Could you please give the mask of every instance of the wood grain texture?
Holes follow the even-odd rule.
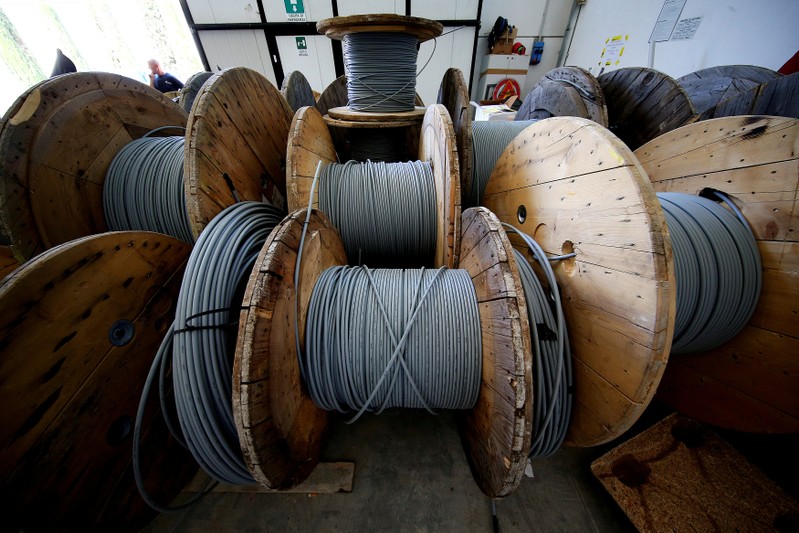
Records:
[[[598,80],[602,88],[607,106],[609,129],[633,150],[652,139],[676,128],[696,120],[696,113],[687,94],[674,79],[663,73],[656,70],[642,67],[629,67],[612,71],[599,76]]]
[[[184,84],[184,88],[180,90],[178,101],[178,105],[188,113],[190,112],[199,90],[202,86],[214,73],[206,71],[202,71],[194,74],[189,77]]]
[[[756,468],[741,454],[711,431],[689,418],[674,414],[595,461],[591,467],[594,474],[640,531],[688,530],[693,531],[768,531],[781,530],[780,524],[794,523],[799,512],[799,503]]]
[[[532,347],[524,294],[511,245],[497,217],[486,208],[478,207],[465,210],[461,224],[462,232],[459,268],[467,270],[475,286],[479,310],[482,334],[482,383],[477,404],[459,419],[459,429],[466,454],[474,478],[481,490],[491,498],[503,497],[513,492],[522,479],[531,444],[533,408]]]
[[[487,186],[483,201],[502,220],[533,236],[548,254],[558,255],[573,248],[578,257],[557,263],[555,271],[562,294],[574,365],[574,408],[566,443],[586,447],[610,441],[625,432],[637,419],[653,397],[668,359],[674,324],[675,303],[673,266],[665,222],[652,186],[631,151],[609,131],[586,118],[558,117],[540,121],[519,134],[500,157]],[[522,205],[526,214],[522,223],[518,220]]]
[[[608,114],[603,91],[597,79],[586,70],[579,67],[559,67],[549,71],[525,98],[514,120],[527,120],[548,118],[554,116],[576,116],[590,119],[605,127],[608,125]]]
[[[286,99],[294,113],[302,107],[308,106],[315,107],[316,101],[311,87],[306,77],[299,71],[293,71],[284,77],[280,92]]]
[[[459,167],[455,134],[449,114],[443,105],[437,104],[429,107],[425,114],[419,144],[419,160],[429,162],[432,167],[436,193],[437,225],[436,247],[434,261],[436,267],[445,266],[452,269],[458,264],[460,247],[461,200]]]
[[[766,115],[799,118],[799,73],[794,73],[787,76],[779,77],[752,87],[720,101],[714,106],[706,110],[699,116],[699,120],[744,115]]]
[[[302,381],[296,348],[294,320],[299,307],[300,346],[302,347],[308,303],[316,280],[323,270],[331,266],[346,264],[346,255],[337,232],[321,211],[312,212],[307,231],[298,286],[294,285],[294,273],[306,210],[298,210],[289,215],[270,235],[259,254],[245,293],[233,368],[233,411],[245,462],[255,480],[268,488],[281,489],[295,486],[307,478],[318,462],[328,425],[329,413],[315,406]]]
[[[383,126],[384,127],[397,127],[418,124],[423,120],[426,111],[425,107],[417,106],[411,111],[395,112],[391,113],[387,112],[378,112],[356,111],[345,106],[328,109],[329,120],[334,121],[336,125],[350,124],[350,127],[356,127],[371,128]]]
[[[696,112],[701,114],[719,103],[735,96],[756,86],[783,76],[779,73],[766,68],[749,65],[725,65],[703,69],[688,74],[676,80],[689,97]]]
[[[443,27],[440,23],[428,19],[392,14],[364,14],[324,19],[318,22],[316,26],[318,32],[332,39],[341,39],[346,35],[352,33],[378,32],[405,33],[415,35],[420,43],[439,36],[443,31]]]
[[[320,161],[324,165],[337,162],[337,155],[330,132],[319,111],[311,107],[306,107],[298,110],[293,118],[287,142],[287,180],[288,206],[289,212],[308,207],[311,188]],[[318,189],[312,206],[318,209]]]
[[[459,69],[451,68],[444,73],[436,102],[445,106],[452,120],[456,141],[460,174],[460,190],[471,190],[473,155],[471,111],[469,101],[468,88],[462,73]]]
[[[306,480],[294,487],[279,492],[293,494],[307,494],[312,495],[321,494],[352,493],[355,463],[351,462],[320,462]],[[225,484],[214,487],[213,492],[230,494],[245,493],[267,493],[278,492],[259,485],[229,485]],[[202,491],[209,478],[204,472],[200,472],[183,491],[196,493]]]
[[[293,111],[275,87],[261,73],[242,67],[226,70],[211,77],[200,89],[188,120],[184,162],[186,207],[194,236],[197,237],[214,216],[237,201],[265,201],[284,209],[286,201],[285,171],[286,144]]]
[[[0,489],[9,523],[21,528],[117,529],[141,523],[153,515],[139,496],[131,474],[131,432],[145,378],[173,315],[183,271],[190,249],[188,245],[165,235],[142,232],[115,232],[79,239],[44,252],[15,271],[0,287],[0,304],[4,310],[1,321],[0,401],[4,406],[0,428]],[[168,503],[196,469],[190,457],[169,436],[157,411],[157,400],[149,403],[144,420],[143,456],[147,486],[161,502]],[[128,344],[116,347],[109,340],[114,324],[121,319],[131,322],[135,334]]]
[[[337,78],[326,87],[317,101],[316,106],[322,116],[326,115],[331,108],[346,106],[348,104],[347,81],[346,75],[342,75]]]
[[[799,248],[799,206],[796,199],[799,186],[799,119],[759,116],[746,116],[713,119],[686,126],[656,139],[636,150],[636,155],[652,181],[655,190],[696,194],[708,187],[727,193],[749,221],[759,245],[763,266],[763,287],[758,305],[748,324],[740,334],[724,345],[707,353],[672,358],[664,376],[658,396],[672,407],[700,421],[741,431],[762,432],[799,432],[799,369],[795,363],[795,354],[799,346],[798,306],[799,290],[799,267],[795,258]]]
[[[107,227],[102,209],[102,187],[107,169],[116,153],[127,143],[142,136],[151,129],[167,125],[185,126],[186,114],[177,105],[149,86],[115,74],[86,72],[64,75],[49,79],[31,88],[19,98],[4,117],[0,137],[0,220],[18,258],[27,259],[55,245],[80,237],[105,231]]]

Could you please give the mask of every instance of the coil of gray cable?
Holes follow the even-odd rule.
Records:
[[[540,266],[550,290],[548,296],[531,265],[522,253],[514,249],[525,296],[534,353],[534,399],[533,430],[530,457],[546,457],[555,453],[564,441],[570,422],[573,399],[573,376],[568,334],[557,282],[550,261],[572,256],[547,257],[540,245],[528,235],[507,224],[502,225],[520,236],[531,252]]]
[[[185,205],[183,164],[184,160],[184,137],[148,137],[144,136],[125,145],[114,158],[109,167],[103,187],[103,207],[109,230],[143,230],[164,233],[189,243],[194,241]]]
[[[417,38],[411,34],[383,32],[374,33],[354,33],[345,35],[342,41],[342,53],[347,74],[348,106],[355,111],[382,112],[401,112],[414,110],[416,83]]]
[[[190,451],[202,468],[217,481],[234,484],[246,484],[254,482],[244,463],[233,418],[231,402],[232,380],[232,353],[237,332],[235,325],[239,317],[242,294],[257,256],[272,229],[282,220],[282,211],[270,205],[254,202],[241,202],[227,208],[214,218],[199,237],[189,258],[177,303],[174,325],[173,356],[173,380],[176,407],[181,430]]]
[[[344,164],[331,164],[323,168],[319,176],[319,207],[330,219],[339,231],[350,262],[358,264],[391,261],[405,261],[428,265],[435,252],[437,231],[436,226],[436,195],[432,171],[429,163],[419,161],[402,163],[362,162],[350,161]]]
[[[365,411],[378,412],[391,407],[438,409],[469,409],[475,404],[480,390],[482,352],[480,323],[475,290],[468,273],[463,270],[406,270],[392,269],[370,270],[364,267],[331,267],[322,273],[312,292],[307,317],[305,351],[300,356],[307,387],[314,403],[322,409],[356,413],[355,420]]]
[[[537,120],[526,120],[524,121],[473,121],[472,126],[472,140],[473,144],[472,155],[473,160],[472,171],[472,180],[470,189],[463,192],[462,204],[463,209],[480,205],[484,192],[497,161],[507,147],[516,136],[529,126],[537,122]]]
[[[702,197],[678,193],[658,193],[668,226],[672,244],[677,286],[677,313],[672,348],[674,354],[708,351],[721,345],[733,338],[749,321],[757,305],[762,285],[762,268],[756,241],[746,222],[714,201]]]

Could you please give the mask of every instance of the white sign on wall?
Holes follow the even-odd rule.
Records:
[[[680,20],[676,26],[672,35],[671,40],[685,40],[692,39],[696,33],[702,19],[701,15],[697,17],[694,17]]]
[[[664,0],[664,3],[654,27],[649,40],[650,43],[655,42],[668,41],[671,36],[677,22],[687,0]]]
[[[290,22],[304,22],[307,20],[306,18],[303,0],[284,0],[285,7],[286,11],[287,20]]]

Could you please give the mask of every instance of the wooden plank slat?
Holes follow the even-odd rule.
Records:
[[[444,74],[439,90],[437,103],[444,105],[448,112],[452,121],[455,134],[460,174],[460,190],[471,190],[472,170],[473,159],[471,110],[470,106],[467,86],[461,71],[455,68],[450,68]]]
[[[308,106],[315,107],[316,103],[312,89],[306,77],[299,71],[292,71],[284,77],[280,92],[286,99],[294,113],[302,107]]]

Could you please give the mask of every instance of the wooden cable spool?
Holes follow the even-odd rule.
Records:
[[[299,108],[307,106],[316,107],[316,100],[314,96],[313,91],[306,77],[299,71],[291,71],[283,80],[280,91],[287,101],[292,110],[296,112]]]
[[[182,109],[158,91],[139,82],[114,74],[89,72],[68,74],[49,79],[30,88],[15,102],[3,118],[0,130],[0,220],[18,259],[28,259],[55,245],[107,230],[103,209],[102,190],[106,172],[113,158],[122,147],[153,129],[164,126],[186,126],[186,115]]]
[[[799,73],[794,73],[759,84],[718,103],[701,114],[698,120],[745,115],[767,115],[799,118]]]
[[[194,74],[189,77],[184,84],[184,88],[180,90],[178,103],[187,113],[191,113],[191,108],[195,100],[200,88],[214,73],[206,71],[202,71]]]
[[[426,110],[419,140],[419,160],[431,162],[436,190],[438,233],[434,266],[446,266],[453,269],[458,263],[460,210],[460,185],[456,143],[451,121],[445,107],[435,104]],[[310,190],[320,160],[323,164],[335,163],[337,159],[333,141],[323,119],[315,108],[301,108],[292,121],[287,150],[287,183],[289,211],[309,206]],[[316,199],[313,206],[318,207]]]
[[[186,135],[185,168],[186,207],[195,238],[216,214],[236,202],[247,200],[260,201],[265,200],[278,207],[285,207],[285,161],[286,141],[293,113],[287,101],[264,76],[250,69],[237,66],[214,75],[201,87],[189,117]]]
[[[438,92],[437,103],[444,105],[448,112],[452,121],[456,142],[460,175],[460,190],[471,190],[473,155],[472,128],[471,110],[468,89],[462,72],[455,68],[450,68],[445,73]]]
[[[598,77],[607,104],[609,129],[614,133],[633,150],[652,139],[676,128],[696,120],[696,113],[687,94],[673,78],[659,71],[643,67],[629,67],[608,72]]]
[[[316,24],[317,31],[332,39],[340,40],[346,35],[352,33],[367,33],[371,32],[390,33],[407,33],[415,36],[420,43],[439,36],[443,31],[443,25],[435,21],[422,18],[391,14],[365,14],[323,19]]]
[[[579,67],[559,67],[549,71],[524,100],[516,115],[515,120],[527,120],[548,118],[554,116],[576,116],[590,119],[605,127],[608,125],[608,113],[603,91],[597,79],[588,71]]]
[[[701,114],[720,103],[761,84],[769,82],[782,76],[781,74],[766,68],[748,65],[727,65],[707,68],[687,74],[676,80],[679,85],[684,89],[697,113]]]
[[[131,470],[131,435],[142,389],[153,358],[171,321],[190,245],[165,235],[143,232],[114,232],[78,239],[48,250],[22,266],[0,284],[0,306],[4,310],[0,322],[0,400],[3,406],[0,427],[0,490],[9,527],[27,530],[67,529],[82,530],[111,530],[141,527],[154,514],[139,496]],[[158,401],[150,401],[144,418],[142,456],[147,465],[146,486],[161,501],[171,501],[197,468],[189,456],[170,436],[158,412]]]
[[[703,422],[740,431],[784,433],[799,433],[799,366],[796,356],[799,351],[799,270],[797,232],[799,228],[799,204],[796,199],[799,188],[799,119],[763,116],[747,116],[714,119],[679,128],[640,147],[635,153],[657,191],[698,194],[707,187],[726,193],[742,211],[754,231],[761,255],[763,270],[763,286],[758,307],[746,327],[731,341],[711,352],[671,357],[657,396],[675,409]]]
[[[322,212],[312,211],[304,246],[298,286],[294,287],[294,273],[306,209],[292,212],[270,235],[258,258],[245,294],[234,366],[234,412],[245,460],[255,479],[268,487],[283,488],[297,484],[309,474],[318,461],[330,415],[314,405],[302,381],[295,345],[294,320],[298,298],[300,345],[304,344],[305,322],[309,300],[315,283],[322,271],[331,266],[346,264],[346,255],[337,232]],[[481,207],[464,212],[461,224],[461,268],[468,270],[476,288],[482,331],[483,368],[481,389],[477,405],[460,419],[460,432],[473,474],[482,491],[493,498],[509,494],[521,480],[529,451],[532,427],[532,361],[529,330],[523,291],[509,241],[495,216]]]
[[[556,116],[533,124],[516,137],[501,156],[487,186],[482,202],[502,220],[533,236],[548,254],[577,253],[576,258],[556,262],[554,269],[561,291],[571,346],[574,371],[574,400],[572,417],[566,443],[577,446],[593,446],[613,440],[632,426],[654,396],[669,354],[675,319],[674,273],[664,216],[648,179],[630,150],[608,130],[588,119]]]

